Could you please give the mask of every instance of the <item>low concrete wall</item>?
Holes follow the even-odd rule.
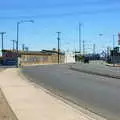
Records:
[[[31,65],[36,65],[51,64],[57,64],[58,62],[58,57],[55,53],[55,55],[21,55],[21,61],[20,59],[21,63],[22,66]],[[61,64],[64,63],[65,59],[64,61],[65,57],[64,55],[60,55],[60,62]]]

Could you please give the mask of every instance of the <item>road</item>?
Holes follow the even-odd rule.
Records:
[[[74,103],[95,113],[108,119],[109,120],[119,120],[120,118],[120,80],[118,79],[109,78],[95,75],[92,75],[75,71],[69,69],[68,65],[52,65],[48,66],[24,67],[22,70],[23,74],[27,77],[30,78],[29,80],[38,84],[48,89],[54,93],[63,97],[68,100],[72,101]]]

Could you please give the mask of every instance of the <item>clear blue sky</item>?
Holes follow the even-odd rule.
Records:
[[[108,46],[112,47],[112,35],[116,33],[116,46],[117,44],[117,35],[119,31],[120,33],[120,0],[43,0],[5,0],[0,2],[0,31],[6,31],[7,33],[5,36],[5,48],[10,48],[12,47],[12,43],[10,40],[16,39],[16,22],[22,20],[27,20],[32,19],[36,22],[34,24],[30,23],[25,23],[20,25],[20,49],[22,43],[26,44],[26,46],[29,46],[30,50],[52,49],[57,47],[57,42],[56,38],[57,36],[56,32],[58,31],[62,32],[61,37],[61,48],[65,50],[67,49],[72,50],[74,50],[74,48],[78,49],[78,23],[81,22],[82,24],[82,40],[85,40],[85,44],[86,50],[87,52],[92,51],[92,48],[93,44],[96,44],[96,51],[101,51],[107,47]],[[103,35],[102,37],[98,37],[101,32]]]

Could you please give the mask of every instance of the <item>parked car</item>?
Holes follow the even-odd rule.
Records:
[[[85,57],[84,59],[84,63],[89,63],[89,57]]]

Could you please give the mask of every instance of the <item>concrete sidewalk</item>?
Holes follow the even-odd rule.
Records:
[[[106,63],[106,66],[115,67],[120,67],[120,64],[110,64]]]
[[[120,79],[120,69],[116,68],[116,70],[110,67],[104,65],[94,64],[78,64],[80,63],[77,64],[69,65],[69,67],[72,71],[73,70],[86,73],[90,74],[97,75],[105,77],[113,78],[118,79]]]
[[[0,72],[0,86],[8,102],[14,113],[15,113],[19,120],[106,120],[102,118],[93,114],[91,117],[87,114],[83,113],[76,109],[71,107],[70,105],[66,104],[61,100],[60,100],[55,97],[51,96],[51,95],[46,93],[42,88],[36,87],[31,83],[29,82],[24,78],[19,76],[19,70],[18,70],[14,68],[10,68],[12,69],[8,69],[2,72]]]

